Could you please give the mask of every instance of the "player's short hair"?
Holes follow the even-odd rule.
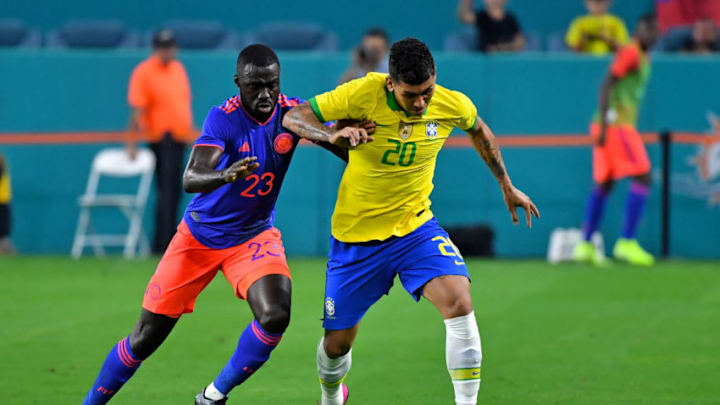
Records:
[[[657,18],[656,14],[652,13],[646,13],[641,16],[638,21],[639,24],[646,24],[650,25],[658,23],[657,22]]]
[[[421,41],[415,38],[405,38],[394,43],[390,49],[389,66],[389,73],[392,80],[405,83],[412,85],[419,85],[435,74],[435,66],[433,57],[427,46]]]
[[[275,63],[279,64],[279,60],[275,52],[270,48],[261,44],[253,44],[244,48],[239,54],[237,60],[237,66],[240,67],[250,64],[261,67],[269,66]]]

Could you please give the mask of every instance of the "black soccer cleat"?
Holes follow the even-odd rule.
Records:
[[[221,400],[216,401],[211,399],[206,398],[204,394],[204,389],[200,393],[196,395],[195,400],[195,405],[225,405],[227,401],[227,397],[226,397]]]

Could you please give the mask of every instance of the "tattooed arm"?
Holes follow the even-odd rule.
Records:
[[[529,228],[532,224],[532,214],[539,218],[539,211],[528,196],[513,186],[507,171],[499,148],[496,142],[495,137],[490,129],[479,116],[477,118],[475,125],[467,131],[476,150],[488,166],[498,182],[502,191],[505,203],[510,212],[513,223],[517,225],[518,221],[516,210],[519,207],[524,209],[526,213],[526,223]]]

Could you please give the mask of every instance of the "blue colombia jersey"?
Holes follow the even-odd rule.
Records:
[[[210,193],[198,193],[189,204],[183,217],[194,237],[203,244],[211,248],[219,249],[231,247],[242,243],[273,226],[275,204],[292,156],[300,138],[282,127],[283,116],[293,107],[303,102],[297,98],[288,98],[281,93],[272,115],[265,123],[258,122],[243,108],[239,95],[228,99],[223,105],[211,108],[205,120],[200,136],[194,146],[207,146],[220,148],[223,152],[215,169],[221,171],[244,157],[256,156],[259,167],[247,177],[222,186]]]

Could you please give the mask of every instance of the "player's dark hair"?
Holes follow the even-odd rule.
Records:
[[[240,67],[249,64],[260,67],[270,66],[275,63],[279,64],[279,60],[273,49],[261,44],[253,44],[244,48],[239,54],[237,60],[237,66]]]
[[[389,72],[390,76],[393,81],[406,83],[412,85],[419,85],[435,74],[435,66],[433,57],[427,46],[421,41],[415,38],[406,38],[394,43],[390,49],[389,66]]]
[[[639,24],[653,24],[657,22],[657,18],[656,14],[652,13],[646,13],[639,18],[638,23]]]
[[[385,42],[387,44],[389,44],[389,37],[387,33],[384,29],[377,27],[373,27],[375,28],[371,28],[365,32],[364,36],[367,37],[378,37],[382,38]]]

